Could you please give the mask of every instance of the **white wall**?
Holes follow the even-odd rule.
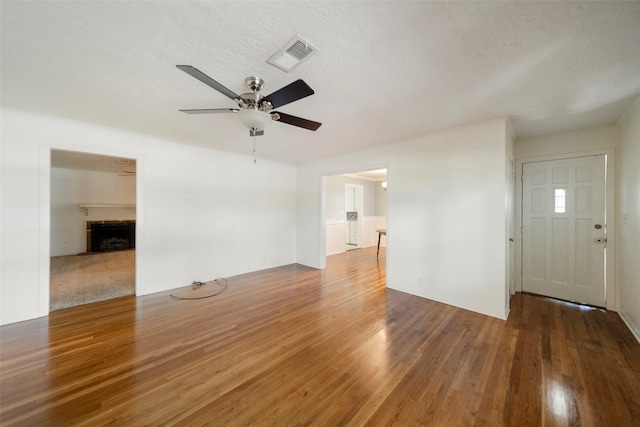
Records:
[[[352,170],[388,168],[387,264],[387,287],[500,318],[506,318],[506,241],[505,212],[506,120],[499,119],[431,134],[298,166],[298,262],[318,268],[325,267],[325,220],[323,216],[322,177]]]
[[[341,218],[326,218],[326,256],[342,253],[347,251],[346,241],[345,237],[347,230],[347,222]],[[367,216],[361,218],[362,224],[362,234],[359,241],[359,247],[364,248],[378,245],[378,234],[376,230],[386,228],[386,216]],[[386,236],[382,235],[380,242],[380,247],[386,247]]]
[[[386,194],[379,181],[374,181],[355,178],[347,175],[334,175],[326,178],[326,214],[327,218],[344,218],[345,204],[345,184],[351,184],[363,186],[363,216],[386,216]]]
[[[188,285],[194,280],[209,280],[296,262],[296,169],[295,165],[259,159],[256,166],[249,157],[182,145],[128,132],[2,108],[1,121],[1,175],[0,324],[12,323],[48,314],[50,223],[50,152],[52,148],[131,158],[137,160],[137,221],[136,294],[141,295]]]
[[[633,332],[638,340],[640,340],[640,219],[640,96],[620,123],[621,133],[621,142],[619,148],[618,174],[619,180],[618,205],[617,216],[619,224],[617,252],[617,280],[619,292],[618,303],[618,312]]]
[[[529,161],[546,160],[593,154],[606,154],[608,158],[607,183],[607,195],[617,195],[616,184],[616,166],[617,162],[616,149],[620,139],[619,126],[611,125],[563,133],[542,137],[517,140],[514,146],[514,150],[516,161],[516,230],[521,228],[522,187],[521,183],[522,169],[522,164]],[[616,259],[616,253],[617,227],[615,203],[608,203],[607,208],[607,270],[606,307],[612,310],[617,310]],[[516,271],[521,271],[522,258],[520,233],[516,233]],[[516,274],[516,288],[519,292],[522,288],[522,275]]]
[[[376,182],[375,187],[375,211],[374,215],[380,217],[386,217],[387,213],[387,194],[386,190],[382,186],[382,182]]]
[[[341,218],[326,218],[325,235],[325,240],[326,256],[328,256],[346,252],[346,241],[345,237],[346,229],[346,221]]]
[[[86,232],[86,221],[115,220],[136,220],[135,208],[123,207],[93,208],[86,210],[78,207],[78,204],[91,204],[136,205],[135,176],[119,176],[113,173],[57,168],[51,168],[50,196],[51,212],[50,224],[50,256],[79,254],[87,251]]]
[[[517,140],[514,147],[514,152],[516,159],[536,158],[546,156],[588,152],[617,147],[620,136],[619,130],[617,126],[611,125],[551,135],[543,137],[523,139]]]

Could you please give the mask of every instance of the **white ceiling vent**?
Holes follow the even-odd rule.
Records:
[[[288,72],[303,61],[307,59],[319,50],[298,35],[297,35],[293,38],[271,57],[267,62],[287,72]]]

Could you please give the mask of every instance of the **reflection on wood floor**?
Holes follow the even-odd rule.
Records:
[[[3,425],[205,425],[305,425],[538,426],[542,425],[629,426],[640,425],[640,346],[616,314],[520,293],[513,298],[510,319],[503,321],[385,288],[385,255],[376,260],[376,247],[329,256],[326,271],[291,265],[228,278],[229,289],[216,297],[193,301],[173,301],[167,292],[141,297],[126,297],[53,312],[49,317],[1,327],[0,415]]]

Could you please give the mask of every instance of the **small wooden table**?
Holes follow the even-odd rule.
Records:
[[[383,235],[387,236],[385,235],[387,234],[386,229],[380,229],[376,230],[378,233],[378,238],[377,253],[377,257],[378,259],[380,244],[382,234]]]

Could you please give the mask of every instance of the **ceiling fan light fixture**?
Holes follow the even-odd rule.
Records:
[[[238,113],[240,120],[248,129],[253,130],[263,130],[272,120],[271,116],[269,113],[255,109],[241,109]]]

